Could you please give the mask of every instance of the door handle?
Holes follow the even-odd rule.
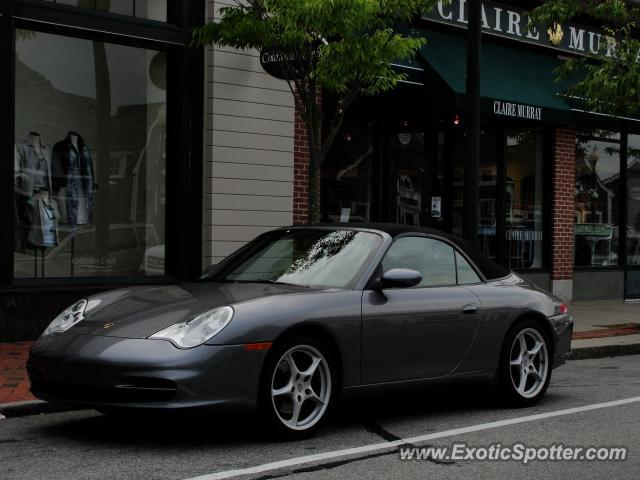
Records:
[[[463,306],[461,310],[463,314],[474,315],[472,314],[477,314],[479,309],[477,305],[475,304],[470,304]]]

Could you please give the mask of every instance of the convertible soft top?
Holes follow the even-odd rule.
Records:
[[[481,271],[488,280],[503,278],[510,274],[509,270],[487,258],[476,245],[469,241],[460,237],[446,233],[436,229],[414,226],[386,223],[320,223],[322,224],[308,225],[304,227],[315,227],[313,226],[332,227],[338,229],[342,228],[363,229],[375,230],[384,232],[395,238],[397,236],[410,233],[419,233],[437,236],[447,239],[463,250]]]

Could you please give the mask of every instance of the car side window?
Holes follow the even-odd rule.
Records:
[[[384,272],[396,268],[402,268],[416,270],[422,274],[422,281],[414,288],[434,286],[445,286],[456,285],[456,268],[453,248],[445,243],[435,239],[423,237],[401,237],[393,243],[382,262]]]
[[[479,283],[481,282],[481,279],[465,258],[458,252],[456,250],[455,254],[457,270],[458,280],[458,285],[465,285]]]

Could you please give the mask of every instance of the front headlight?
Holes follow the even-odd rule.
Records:
[[[229,306],[225,306],[204,313],[190,320],[173,325],[162,330],[150,336],[149,339],[161,339],[170,341],[180,348],[192,348],[201,345],[219,333],[232,319],[234,312],[233,308]]]
[[[46,330],[42,333],[41,337],[45,337],[54,333],[60,333],[66,331],[79,322],[84,319],[86,308],[87,310],[88,300],[82,299],[65,310],[54,319],[49,325]]]

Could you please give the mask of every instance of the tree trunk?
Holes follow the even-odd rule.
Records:
[[[308,219],[309,223],[314,224],[320,223],[321,219],[321,169],[320,162],[317,161],[317,153],[311,153],[310,157],[308,177],[309,178],[308,203]]]

